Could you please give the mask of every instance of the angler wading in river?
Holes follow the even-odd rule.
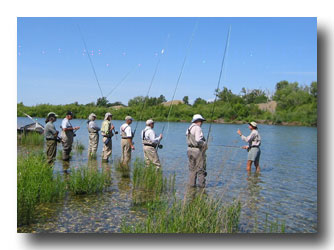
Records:
[[[189,186],[194,187],[196,186],[196,181],[198,177],[198,183],[200,187],[205,187],[205,178],[207,174],[206,169],[206,157],[207,143],[203,135],[201,126],[205,120],[200,114],[195,114],[192,119],[192,123],[186,132],[186,139],[188,147],[187,152],[189,164]]]
[[[57,120],[57,116],[54,112],[49,112],[45,121],[46,124],[44,129],[44,133],[46,141],[46,150],[47,162],[50,164],[54,162],[56,156],[57,150],[58,135],[59,131],[56,130],[55,127],[53,123]]]
[[[103,137],[103,142],[102,161],[104,162],[108,162],[110,155],[111,157],[112,151],[112,136],[114,135],[113,130],[114,130],[114,126],[111,122],[112,118],[112,114],[108,112],[108,113],[105,114],[104,120],[102,123],[101,130],[101,134]]]
[[[122,151],[121,160],[121,165],[124,166],[128,166],[128,165],[131,160],[131,150],[135,150],[135,148],[132,141],[134,135],[132,132],[130,125],[132,123],[133,119],[131,116],[126,116],[125,119],[125,123],[121,125],[120,129],[121,137],[121,153]]]
[[[154,127],[154,120],[150,119],[146,121],[146,126],[144,130],[142,130],[141,137],[142,137],[143,149],[144,153],[145,163],[147,166],[151,164],[155,165],[158,168],[162,167],[161,166],[160,161],[157,153],[157,149],[156,149],[162,138],[162,134],[159,135],[159,137],[156,137],[153,129]]]
[[[88,130],[89,134],[89,142],[88,153],[88,157],[96,156],[97,148],[98,148],[99,136],[98,131],[99,133],[100,129],[96,124],[95,122],[96,118],[96,115],[93,113],[91,113],[88,118],[87,125]]]
[[[249,172],[251,171],[251,166],[254,161],[255,169],[256,167],[256,172],[259,172],[260,170],[259,162],[260,158],[261,151],[260,149],[261,141],[261,137],[258,131],[257,124],[256,122],[250,122],[248,124],[251,131],[250,135],[246,137],[246,136],[242,135],[242,134],[239,128],[237,132],[241,137],[242,140],[248,143],[247,147],[246,145],[241,148],[247,149],[248,153],[247,166],[246,170]]]
[[[72,149],[73,139],[75,135],[74,131],[80,129],[80,127],[79,126],[75,127],[72,126],[70,122],[73,118],[73,114],[70,110],[66,113],[66,117],[63,119],[61,127],[62,129],[61,135],[63,148],[63,153],[62,158],[64,161],[68,161],[70,157],[70,154]]]

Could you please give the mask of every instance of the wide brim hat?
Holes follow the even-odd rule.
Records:
[[[257,128],[257,123],[253,121],[248,123],[248,124],[254,128]]]
[[[195,114],[193,117],[192,121],[191,122],[193,123],[200,120],[201,121],[206,121],[206,119],[199,114]]]

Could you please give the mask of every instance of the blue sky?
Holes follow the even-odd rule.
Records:
[[[214,98],[213,93],[216,88],[228,30],[231,25],[231,35],[221,86],[226,86],[238,95],[243,86],[247,89],[261,88],[270,92],[274,91],[276,83],[281,80],[296,81],[305,86],[317,80],[317,18],[18,18],[17,55],[17,101],[29,106],[41,103],[62,104],[77,102],[84,104],[95,101],[101,94],[77,27],[79,25],[84,37],[100,83],[104,97],[108,94],[127,73],[132,71],[124,82],[107,98],[111,102],[120,101],[125,104],[133,97],[146,94],[161,50],[165,50],[149,96],[165,95],[166,99],[171,99],[192,32],[197,20],[198,25],[176,94],[175,99],[181,99],[187,95],[192,102],[197,96],[210,101]]]

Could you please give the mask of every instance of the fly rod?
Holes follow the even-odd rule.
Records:
[[[219,90],[221,79],[222,74],[224,66],[227,50],[229,43],[231,29],[231,25],[229,28],[229,29],[225,46],[224,55],[222,60],[220,72],[217,87],[217,91],[219,91]],[[209,142],[209,138],[211,131],[212,124],[212,120],[215,108],[216,102],[218,95],[217,93],[215,96],[215,97],[211,113],[210,123],[208,132],[207,137],[208,142]]]
[[[77,24],[78,29],[82,40],[89,59],[93,72],[98,85],[99,89],[101,93],[102,98],[104,97],[103,94],[102,89],[99,82],[95,69],[95,68],[89,53],[88,52],[87,46],[83,35],[80,28],[79,24]]]
[[[157,72],[158,70],[159,65],[162,57],[165,51],[165,49],[163,48],[160,53],[158,60],[156,64],[154,72],[152,77],[151,80],[146,96],[145,96],[143,104],[140,112],[140,116],[136,123],[136,124],[133,135],[134,134],[135,135],[137,127],[139,122],[142,118],[142,114],[147,102],[148,97]],[[168,45],[169,34],[168,35],[167,39],[167,43]],[[166,48],[168,47],[166,46],[165,46]]]
[[[167,118],[167,123],[169,127],[169,117],[171,113],[172,108],[174,99],[175,97],[176,91],[180,81],[181,77],[183,73],[184,66],[188,56],[192,42],[198,26],[198,20],[197,20],[194,27],[193,31],[191,35],[185,56],[181,67],[181,70],[178,77],[174,91],[172,98],[172,100],[169,107],[169,110]],[[163,134],[164,130],[166,125],[164,123],[161,134]],[[160,144],[160,140],[157,146],[157,151],[158,149]]]

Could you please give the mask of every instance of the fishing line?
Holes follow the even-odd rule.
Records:
[[[136,124],[134,131],[134,135],[135,133],[139,122],[142,118],[142,114],[147,102],[149,94],[151,88],[157,72],[161,59],[165,51],[165,49],[163,48],[160,53],[152,78],[146,95],[144,99],[144,102],[141,109],[140,116],[136,123]],[[168,45],[169,36],[170,38],[169,33],[167,39],[167,43]],[[157,102],[157,99],[156,100]]]
[[[112,93],[114,92],[116,88],[120,86],[133,71],[138,67],[140,66],[138,65],[135,66],[128,72],[126,74],[116,85],[105,97],[106,98]]]
[[[231,30],[231,26],[230,25],[229,29],[226,42],[224,53],[223,59],[222,60],[220,72],[217,87],[217,91],[219,91],[220,83],[223,70],[225,61],[225,57],[226,57],[227,50],[229,43],[230,34]],[[212,120],[215,108],[216,101],[218,96],[218,92],[215,97],[211,113],[210,123],[208,132],[207,137],[208,142],[209,142],[209,138],[211,130],[212,124]]]
[[[182,64],[180,73],[178,77],[177,81],[172,98],[171,104],[170,105],[168,114],[167,118],[167,122],[168,126],[167,133],[168,135],[169,125],[169,117],[172,109],[173,103],[177,88],[179,84],[179,82],[183,73],[184,66],[189,53],[190,48],[195,34],[198,26],[198,22],[200,22],[197,20],[194,27],[189,43],[187,49],[184,59]],[[161,134],[163,133],[166,125],[164,123]],[[158,143],[158,146],[159,146],[160,143]],[[158,147],[157,148],[158,151]]]
[[[97,74],[96,73],[95,68],[93,64],[92,60],[88,51],[86,43],[83,35],[80,28],[79,24],[77,24],[78,29],[82,40],[84,44],[85,49],[87,52],[87,53],[91,66],[96,80],[101,93],[102,98],[104,97],[103,94],[100,84],[98,80]]]

